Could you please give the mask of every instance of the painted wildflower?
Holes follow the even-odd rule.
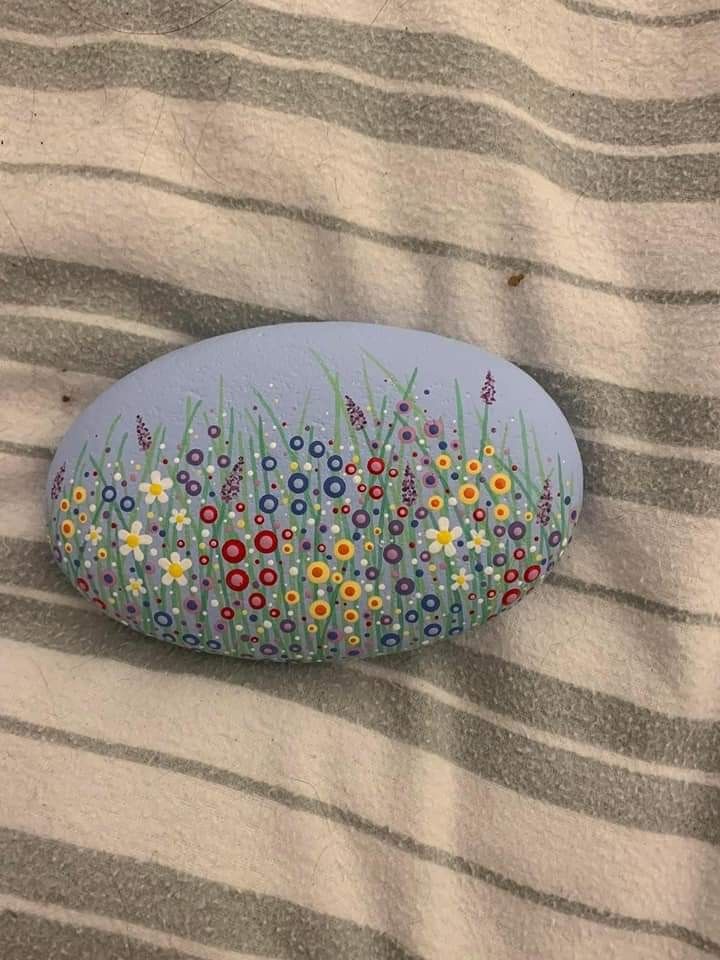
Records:
[[[167,503],[169,498],[166,491],[172,487],[172,480],[168,477],[162,477],[160,470],[153,470],[150,476],[150,482],[141,482],[139,485],[139,491],[145,494],[145,502],[150,505],[157,500],[160,503]]]
[[[162,578],[162,583],[167,586],[173,583],[177,583],[182,586],[186,585],[188,581],[185,573],[192,565],[192,561],[187,558],[181,559],[180,554],[175,551],[171,553],[170,558],[161,558],[158,562],[159,567],[164,571]]]
[[[447,517],[441,517],[438,521],[438,529],[431,528],[425,531],[425,537],[431,541],[429,548],[430,553],[438,553],[443,551],[446,557],[453,557],[457,551],[455,541],[460,538],[462,531],[461,526],[456,526],[450,529],[449,520]]]
[[[94,546],[95,546],[101,542],[103,534],[101,526],[91,525],[85,536],[85,540],[89,542]]]
[[[452,574],[452,583],[453,589],[468,591],[471,583],[471,578],[464,567],[456,573]]]
[[[144,554],[141,547],[152,543],[152,536],[142,533],[142,522],[137,520],[132,523],[130,530],[120,530],[118,535],[121,542],[119,549],[121,555],[126,556],[132,552],[135,560],[140,561],[144,559]]]
[[[191,519],[188,515],[186,509],[183,508],[179,509],[173,509],[170,515],[169,521],[176,527],[178,531],[182,530],[183,526],[191,524]]]
[[[486,538],[484,530],[476,530],[470,533],[470,545],[478,554],[484,548],[490,546],[490,541]]]

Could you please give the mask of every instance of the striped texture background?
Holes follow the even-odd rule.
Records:
[[[109,958],[515,960],[720,957],[720,206],[720,11],[699,0],[228,0],[1,0],[0,19],[0,954],[6,960]],[[205,659],[137,637],[86,609],[48,562],[41,497],[50,452],[75,415],[111,381],[165,351],[214,333],[301,318],[358,320],[424,328],[487,346],[527,368],[561,404],[581,440],[589,495],[571,554],[541,592],[479,633],[414,656],[358,665],[285,668]]]

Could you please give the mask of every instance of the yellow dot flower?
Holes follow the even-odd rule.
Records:
[[[337,559],[342,561],[351,559],[354,556],[355,550],[353,543],[347,539],[341,539],[336,542],[334,548],[334,553]]]
[[[481,472],[482,466],[479,460],[475,459],[471,459],[467,461],[466,466],[467,472],[472,475],[475,475]]]
[[[87,491],[83,486],[79,485],[73,488],[72,497],[73,501],[77,504],[82,503],[86,500],[87,496]]]
[[[431,510],[436,511],[441,510],[445,502],[441,496],[435,494],[430,497],[428,501],[428,506]]]
[[[379,596],[372,596],[368,602],[368,606],[371,610],[375,611],[381,609],[383,605],[383,599]]]
[[[299,602],[300,596],[298,592],[294,590],[288,590],[285,594],[285,600],[288,605],[293,605]]]
[[[343,582],[339,589],[340,595],[344,601],[349,602],[357,601],[361,595],[361,589],[360,584],[356,581],[348,580]]]
[[[60,526],[60,529],[63,536],[67,538],[71,537],[75,531],[75,526],[72,520],[68,519],[64,519]]]
[[[461,503],[468,505],[475,503],[479,497],[479,489],[473,484],[467,483],[461,485],[458,491],[458,498]]]
[[[321,599],[311,603],[309,609],[310,616],[314,619],[319,620],[326,620],[330,614],[331,610],[329,603]]]
[[[60,511],[65,512],[69,509],[70,503],[67,498],[62,498],[59,503],[59,507]]]
[[[330,571],[328,565],[322,561],[313,561],[309,566],[307,570],[307,576],[309,581],[316,584],[326,583],[330,575]]]
[[[499,472],[492,476],[489,481],[489,485],[492,491],[499,494],[507,494],[511,489],[512,484],[510,477],[505,473]]]
[[[501,520],[505,520],[510,516],[510,511],[506,504],[498,504],[494,509],[494,514],[496,519]]]
[[[348,623],[352,623],[356,622],[359,618],[359,613],[354,609],[347,609],[344,614],[344,618]]]
[[[435,463],[438,468],[442,470],[446,470],[450,468],[452,464],[452,460],[450,456],[446,454],[440,454],[435,458]]]

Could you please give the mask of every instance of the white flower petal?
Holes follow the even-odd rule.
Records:
[[[427,529],[425,533],[426,538],[432,540],[436,540],[439,532],[435,529]]]
[[[154,484],[161,482],[161,475],[159,470],[155,470],[151,472],[150,481]]]
[[[158,564],[161,569],[166,570],[168,569],[170,561],[166,558],[163,557],[158,560]]]
[[[439,530],[443,531],[447,531],[449,528],[449,519],[446,517],[441,517],[438,522]]]
[[[458,539],[462,534],[462,528],[459,526],[455,526],[450,532],[452,539]]]
[[[125,556],[130,553],[130,549],[132,549],[126,544],[124,544],[120,546],[119,551],[121,555]]]
[[[141,561],[144,559],[144,555],[142,551],[138,548],[135,548],[133,552],[135,561]]]
[[[442,549],[442,545],[439,541],[435,540],[429,545],[429,553],[434,554],[440,552]]]
[[[172,584],[173,580],[172,576],[168,573],[167,573],[163,575],[162,580],[163,585],[164,585],[168,586]]]
[[[448,557],[454,556],[457,552],[455,547],[453,543],[447,543],[444,548],[445,555]]]
[[[177,583],[182,586],[186,585],[188,581],[187,582],[187,578],[183,575],[182,575],[178,578],[177,579]]]

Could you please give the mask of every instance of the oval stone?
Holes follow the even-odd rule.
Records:
[[[217,337],[168,354],[117,382],[86,409],[69,430],[57,450],[48,478],[49,522],[54,555],[66,576],[90,602],[134,630],[195,650],[266,660],[317,660],[376,655],[416,648],[466,631],[517,605],[553,568],[572,538],[582,499],[582,465],[573,433],[559,408],[533,379],[510,363],[473,346],[428,333],[363,324],[330,322],[266,327]]]

